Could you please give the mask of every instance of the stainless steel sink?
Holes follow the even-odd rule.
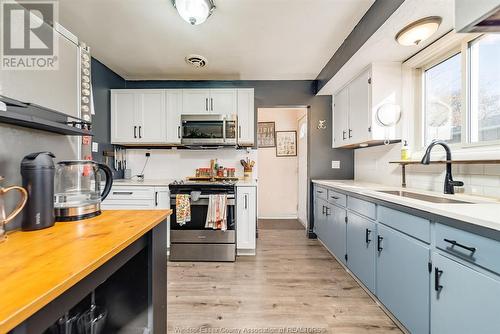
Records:
[[[462,204],[473,204],[470,202],[441,197],[417,193],[405,191],[391,190],[386,191],[377,191],[383,193],[393,195],[415,199],[434,203],[445,204],[451,204],[455,203]]]

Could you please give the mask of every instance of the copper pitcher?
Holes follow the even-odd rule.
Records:
[[[4,187],[0,186],[0,242],[5,239],[6,232],[5,225],[14,219],[21,211],[24,207],[27,201],[28,195],[26,191],[23,187],[17,186]],[[16,191],[20,192],[21,196],[16,208],[12,212],[8,214],[6,212],[5,202],[5,198],[6,194],[12,190],[16,190]],[[4,178],[0,176],[0,182]]]

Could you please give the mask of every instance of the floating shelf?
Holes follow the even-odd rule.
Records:
[[[482,159],[484,160],[444,160],[430,161],[431,164],[445,164],[449,163],[456,164],[500,164],[500,160],[487,160]],[[421,164],[421,160],[415,161],[417,160],[400,160],[396,161],[390,161],[391,164],[410,165]]]
[[[5,123],[59,134],[63,135],[84,136],[92,136],[90,129],[91,123],[79,118],[68,115],[54,110],[39,106],[35,104],[25,103],[5,97],[0,95],[0,102],[6,105],[6,111],[0,110],[0,123]]]

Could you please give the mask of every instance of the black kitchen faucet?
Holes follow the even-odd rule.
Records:
[[[426,165],[430,164],[430,155],[432,148],[436,145],[440,145],[445,149],[446,153],[446,173],[444,183],[444,194],[455,194],[454,187],[457,186],[462,186],[465,184],[461,181],[454,181],[452,175],[452,165],[451,160],[452,160],[450,148],[446,142],[441,140],[433,140],[428,146],[424,155],[421,161],[421,163]]]

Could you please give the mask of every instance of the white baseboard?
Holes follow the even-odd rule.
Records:
[[[287,216],[273,217],[259,216],[258,219],[265,219],[274,220],[291,219],[298,219],[298,217],[296,216]]]

